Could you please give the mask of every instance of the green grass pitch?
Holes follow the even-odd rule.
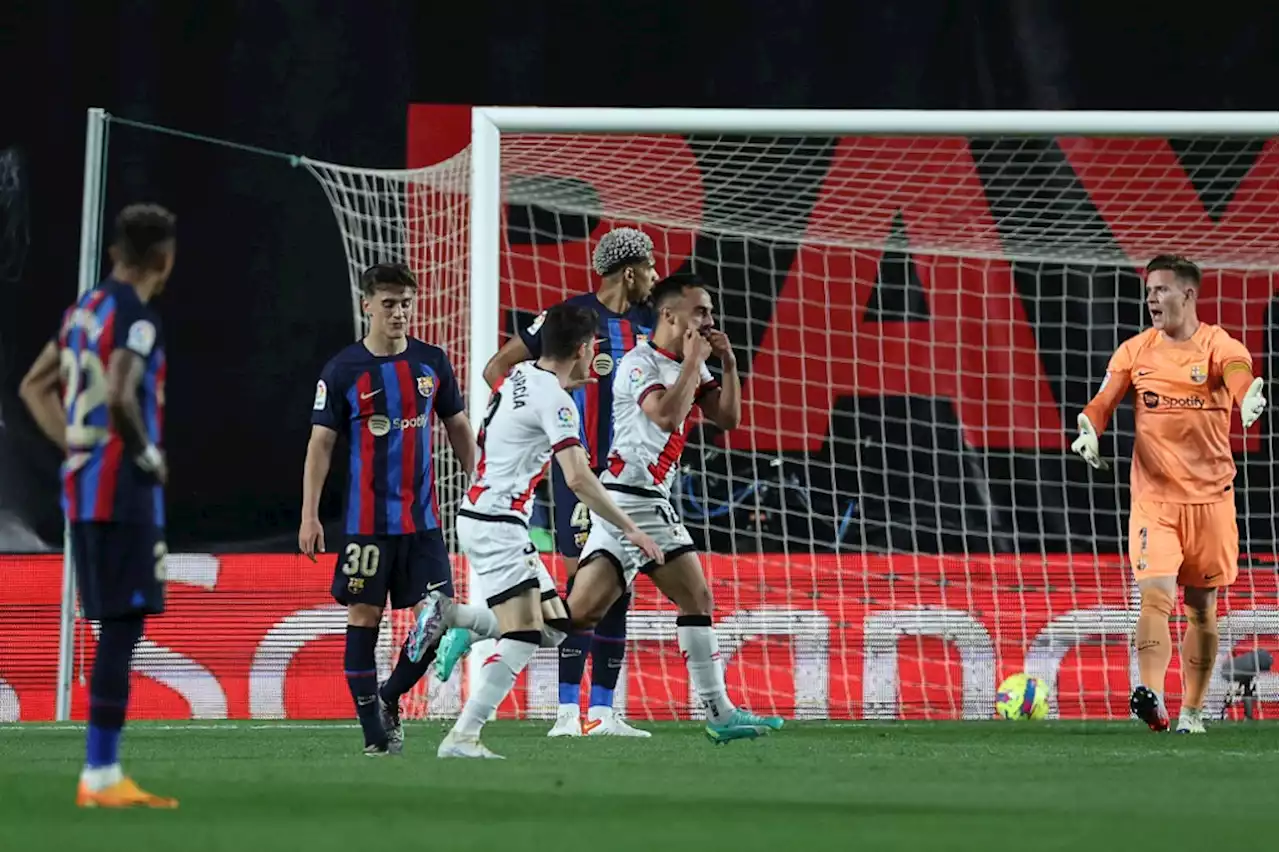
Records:
[[[181,799],[180,811],[81,811],[72,806],[84,734],[71,726],[0,726],[0,848],[7,850],[178,850],[182,852],[284,850],[316,852],[403,848],[452,852],[477,849],[505,852],[647,850],[978,850],[1277,849],[1278,730],[1275,722],[1215,725],[1207,736],[1155,735],[1137,723],[1000,723],[796,723],[762,740],[712,747],[696,725],[654,725],[652,740],[547,740],[545,723],[493,723],[484,738],[507,761],[438,761],[433,754],[445,727],[431,722],[407,724],[405,756],[366,759],[354,725],[239,724],[130,725],[123,743],[125,765],[143,786]]]

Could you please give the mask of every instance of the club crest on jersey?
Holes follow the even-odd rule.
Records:
[[[594,373],[598,376],[604,376],[608,375],[613,371],[614,365],[614,359],[607,353],[599,353],[592,359],[592,368]]]
[[[575,424],[574,410],[568,407],[561,407],[557,413],[559,423],[564,426],[571,426]]]
[[[321,378],[317,383],[313,406],[313,410],[319,411],[324,409],[327,404],[327,383]]]
[[[1192,382],[1198,384],[1202,383],[1206,380],[1207,375],[1204,369],[1201,365],[1197,364],[1192,366],[1190,372],[1190,378]]]
[[[421,376],[417,378],[417,389],[419,394],[425,398],[430,398],[434,391],[435,387],[435,380],[433,376]]]

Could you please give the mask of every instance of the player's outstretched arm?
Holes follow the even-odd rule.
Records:
[[[1132,387],[1129,372],[1132,365],[1131,347],[1126,342],[1112,357],[1105,377],[1096,394],[1077,418],[1078,435],[1070,447],[1093,468],[1103,470],[1109,469],[1109,465],[1100,456],[1098,436],[1105,430],[1115,409]]]
[[[331,465],[332,454],[337,438],[337,432],[322,425],[313,425],[307,449],[304,467],[302,508],[299,535],[299,551],[313,560],[316,553],[323,553],[325,549],[323,530],[318,517],[318,512],[321,493]]]
[[[486,382],[491,388],[516,364],[530,359],[533,355],[523,339],[519,336],[512,336],[486,364],[483,371],[483,376]]]
[[[729,430],[737,428],[741,419],[741,384],[737,369],[736,358],[731,345],[726,335],[719,331],[713,331],[708,334],[708,340],[713,354],[720,360],[723,367],[722,381],[719,386],[706,391],[696,400],[706,417],[722,429]]]
[[[60,357],[57,345],[51,341],[44,348],[20,383],[19,396],[31,414],[40,430],[63,451],[67,450],[66,429],[66,415],[59,392],[60,370]]]
[[[1242,425],[1247,429],[1259,418],[1267,404],[1263,391],[1264,383],[1262,377],[1253,377],[1251,359],[1242,345],[1232,341],[1238,351],[1232,353],[1222,367],[1223,380],[1240,410]]]
[[[598,515],[620,529],[628,540],[658,564],[663,564],[663,554],[655,541],[637,528],[633,520],[619,508],[591,469],[586,453],[580,444],[574,444],[557,451],[555,457],[564,476],[565,483],[581,502]]]
[[[442,418],[451,446],[459,463],[468,477],[474,473],[477,454],[476,439],[465,412],[460,412],[450,416]]]

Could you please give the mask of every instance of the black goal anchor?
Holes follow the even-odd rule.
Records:
[[[1222,676],[1229,684],[1220,718],[1226,719],[1231,707],[1238,701],[1242,703],[1245,717],[1251,720],[1256,719],[1257,701],[1257,680],[1259,675],[1271,671],[1273,663],[1272,655],[1263,649],[1239,655],[1231,659],[1222,672]]]

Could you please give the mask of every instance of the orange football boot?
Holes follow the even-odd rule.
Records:
[[[179,805],[178,800],[152,794],[138,787],[132,779],[127,777],[101,791],[93,792],[82,780],[77,791],[76,803],[78,807],[89,808],[128,808],[139,807],[159,809],[176,809]]]

